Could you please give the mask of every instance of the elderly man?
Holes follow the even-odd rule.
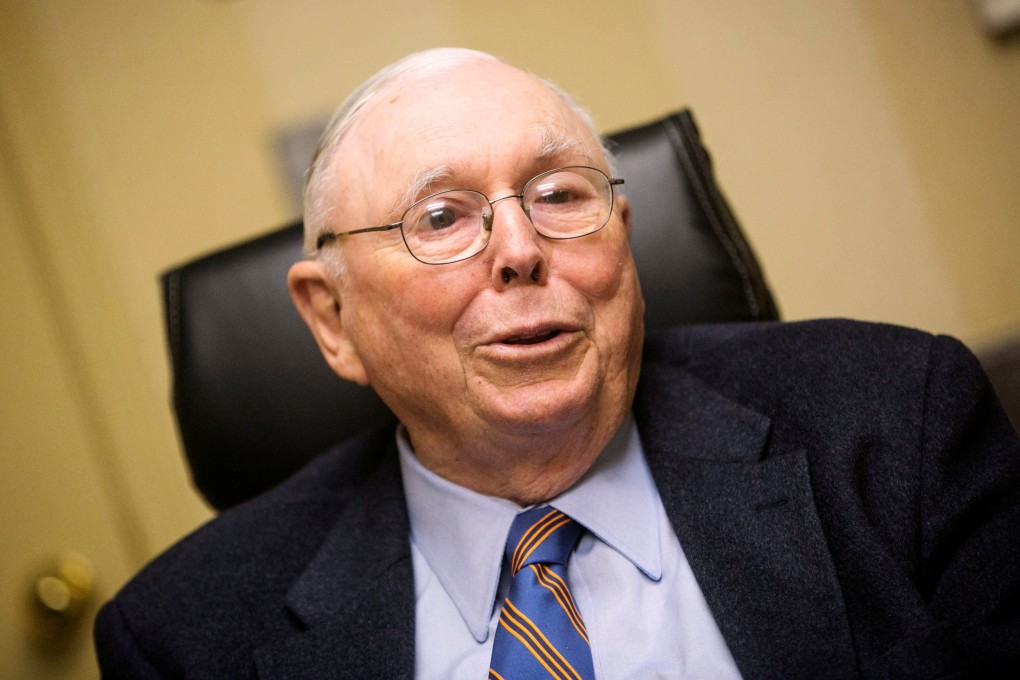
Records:
[[[410,56],[377,74],[348,99],[331,122],[309,174],[306,196],[307,259],[290,269],[290,292],[330,366],[343,378],[372,386],[398,417],[400,428],[343,443],[275,490],[216,519],[153,563],[102,610],[95,628],[105,677],[418,678],[726,678],[987,677],[1016,670],[1020,651],[1020,447],[973,358],[956,342],[901,329],[836,322],[679,329],[644,343],[641,291],[628,243],[632,225],[626,197],[588,117],[561,91],[488,55],[464,50],[435,50]]]

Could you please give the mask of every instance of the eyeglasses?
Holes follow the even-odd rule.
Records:
[[[493,224],[493,206],[502,200],[517,199],[536,231],[546,238],[560,240],[577,238],[597,232],[608,223],[614,203],[614,186],[624,184],[623,179],[609,177],[599,169],[583,166],[569,166],[546,171],[528,181],[520,193],[491,200],[481,192],[463,189],[441,191],[417,201],[406,210],[400,221],[382,226],[362,228],[344,232],[324,232],[317,237],[317,250],[340,237],[364,233],[400,229],[405,244],[412,256],[423,263],[435,265],[452,263],[472,257],[482,251],[490,240]]]

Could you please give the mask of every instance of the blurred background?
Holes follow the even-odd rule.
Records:
[[[717,174],[765,270],[785,318],[844,316],[898,323],[956,335],[980,351],[1020,332],[1020,35],[994,36],[981,21],[976,0],[583,1],[483,3],[454,0],[348,2],[252,0],[0,0],[0,471],[0,678],[95,678],[88,628],[95,608],[151,557],[212,515],[189,485],[171,416],[158,274],[192,257],[278,227],[299,214],[292,189],[296,151],[345,95],[376,69],[409,52],[444,44],[480,48],[547,77],[578,96],[606,132],[642,123],[681,107],[691,106],[716,164]]]

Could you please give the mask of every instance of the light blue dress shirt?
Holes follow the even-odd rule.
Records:
[[[591,469],[570,489],[548,502],[587,528],[568,565],[568,581],[590,637],[596,676],[599,680],[677,678],[740,679],[740,675],[674,533],[646,463],[636,427],[630,418],[607,446]],[[397,438],[411,528],[411,541],[416,597],[416,677],[420,680],[485,679],[488,670],[493,637],[509,582],[502,569],[505,540],[512,521],[521,508],[509,500],[481,495],[452,483],[427,470],[414,456],[405,431],[399,428]]]

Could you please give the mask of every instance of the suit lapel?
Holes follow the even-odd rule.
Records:
[[[298,579],[286,598],[289,609],[306,629],[285,640],[257,650],[255,658],[259,676],[266,679],[304,677],[327,679],[412,678],[414,665],[414,622],[415,600],[407,513],[394,446],[387,454],[379,469],[352,499],[304,574]]]
[[[677,536],[741,672],[746,677],[855,677],[855,661],[842,594],[813,500],[806,453],[802,451],[769,456],[770,419],[725,398],[677,366],[658,364],[645,367],[635,404],[635,414],[648,461]]]

